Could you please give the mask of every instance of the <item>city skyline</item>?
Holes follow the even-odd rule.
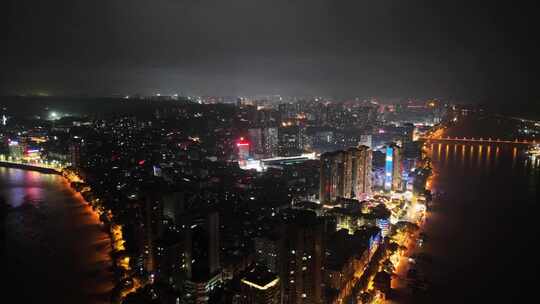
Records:
[[[137,304],[144,303],[177,304],[247,303],[290,304],[313,303],[338,304],[351,299],[358,304],[375,304],[387,299],[400,303],[426,298],[444,303],[448,293],[432,270],[463,283],[453,266],[435,262],[450,257],[457,264],[469,259],[466,270],[478,275],[487,274],[498,281],[466,282],[484,288],[507,283],[470,253],[475,246],[485,247],[480,259],[499,259],[481,238],[488,235],[503,244],[515,236],[515,227],[496,234],[485,232],[505,225],[484,214],[487,209],[507,213],[506,208],[485,208],[481,199],[497,184],[495,196],[504,191],[513,205],[517,188],[527,203],[534,194],[536,171],[539,167],[540,122],[516,117],[505,117],[474,105],[461,105],[426,99],[415,103],[335,102],[314,98],[295,102],[241,99],[226,104],[212,98],[196,100],[155,95],[149,97],[88,99],[16,97],[0,108],[3,119],[0,130],[0,204],[8,257],[21,262],[8,266],[10,290],[31,288],[39,291],[19,295],[24,303],[40,302]],[[480,201],[464,209],[476,213],[464,217],[459,208],[461,201],[475,198]],[[44,273],[55,278],[37,287],[28,282]],[[498,247],[505,257],[525,252],[508,245],[509,253]],[[64,103],[75,100],[80,103],[77,112]],[[468,232],[447,225],[465,222]],[[514,278],[521,268],[503,267]],[[485,204],[506,204],[498,198],[487,200]],[[527,280],[515,280],[518,286]],[[529,243],[518,242],[524,249]]]
[[[486,302],[517,303],[534,298],[538,265],[535,250],[540,177],[540,38],[535,29],[538,10],[534,4],[475,1],[381,0],[114,0],[8,0],[3,7],[5,24],[0,59],[0,252],[6,261],[4,302],[87,304],[334,304],[467,303]]]

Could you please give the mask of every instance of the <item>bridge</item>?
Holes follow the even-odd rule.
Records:
[[[512,141],[513,140],[505,140],[489,138],[481,138],[483,137],[478,138],[470,137],[472,138],[462,137],[446,137],[443,136],[439,137],[424,137],[420,139],[428,141],[459,142],[485,143],[495,143],[512,144],[527,145],[531,145],[540,144],[540,141],[532,140],[520,140],[516,139]]]

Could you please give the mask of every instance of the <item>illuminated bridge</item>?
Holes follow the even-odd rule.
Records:
[[[462,142],[485,143],[495,143],[512,144],[529,145],[540,144],[540,141],[530,140],[520,140],[516,139],[512,141],[513,140],[505,140],[489,138],[478,138],[470,137],[472,138],[462,137],[439,137],[435,138],[425,137],[419,139],[425,140],[429,142]]]

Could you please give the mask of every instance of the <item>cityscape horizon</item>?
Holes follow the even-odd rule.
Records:
[[[62,0],[56,1],[6,0],[0,60],[0,253],[5,263],[2,302],[80,304],[315,304],[516,303],[534,300],[538,264],[535,250],[540,180],[540,37],[536,32],[538,4],[469,1],[221,0]]]

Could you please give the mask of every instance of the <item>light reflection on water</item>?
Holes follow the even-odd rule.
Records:
[[[110,251],[110,241],[108,235],[101,226],[97,217],[79,195],[72,191],[62,177],[15,169],[0,168],[0,194],[12,208],[6,218],[5,252],[8,263],[7,272],[11,277],[7,290],[23,290],[17,297],[23,297],[21,303],[45,302],[66,303],[108,303],[112,282]]]
[[[525,147],[506,144],[434,143],[427,145],[426,153],[432,160],[433,169],[432,188],[436,196],[426,229],[429,238],[424,250],[433,256],[434,262],[427,270],[432,281],[432,290],[425,301],[415,300],[414,303],[450,303],[467,302],[468,296],[467,291],[474,290],[479,294],[487,294],[497,289],[503,291],[502,296],[513,294],[531,282],[513,263],[519,260],[535,261],[535,257],[529,255],[535,252],[530,246],[531,240],[535,238],[538,192],[540,185],[540,161],[529,159],[524,150]],[[511,282],[500,278],[514,277]]]
[[[525,147],[518,147],[507,144],[502,144],[498,145],[494,144],[446,143],[432,143],[427,150],[427,154],[439,168],[446,167],[450,165],[459,165],[459,167],[465,167],[469,169],[475,168],[489,172],[490,169],[499,165],[499,160],[501,149],[511,160],[512,168],[518,166],[518,168],[537,168],[540,164],[540,159],[533,159],[528,157],[525,153]]]

